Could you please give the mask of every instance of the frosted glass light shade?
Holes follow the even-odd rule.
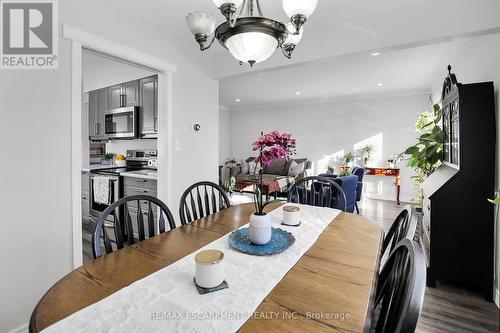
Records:
[[[235,35],[228,38],[225,44],[232,55],[237,59],[245,63],[259,63],[269,58],[274,52],[278,45],[277,39],[267,34],[259,32],[247,32]]]
[[[315,9],[317,5],[317,0],[283,0],[283,8],[288,17],[291,17],[295,15],[303,15],[308,17],[312,14]]]
[[[294,34],[296,30],[295,26],[290,22],[289,21],[286,25],[288,35],[283,44],[285,45],[289,44],[293,44],[296,45],[301,41],[303,34],[304,29],[300,27],[299,34],[295,35]]]
[[[213,14],[205,12],[195,12],[193,13],[189,13],[186,17],[186,21],[189,28],[193,34],[204,34],[208,36],[214,32],[215,28],[215,19]]]
[[[242,4],[243,0],[213,0],[214,4],[219,8],[224,4],[232,4],[236,7],[238,7]]]

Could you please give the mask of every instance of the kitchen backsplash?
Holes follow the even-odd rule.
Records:
[[[126,155],[126,150],[135,149],[157,149],[157,139],[139,139],[135,140],[110,140],[106,145],[106,152],[119,154]]]

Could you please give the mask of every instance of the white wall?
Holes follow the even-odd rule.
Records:
[[[383,151],[374,152],[380,155],[380,164],[385,164],[390,155],[400,153],[407,147],[415,143],[416,134],[414,128],[418,114],[429,107],[429,96],[419,95],[413,96],[373,99],[325,104],[300,105],[292,107],[231,112],[231,154],[239,159],[243,159],[253,155],[250,144],[262,131],[266,132],[276,129],[286,132],[291,132],[297,140],[297,156],[310,158],[314,164],[314,173],[320,173],[326,171],[321,166],[326,157],[340,151],[352,151],[355,144],[361,141],[381,133],[383,134]],[[366,176],[366,192],[370,197],[393,200],[395,196],[394,177],[376,177]],[[401,199],[408,202],[414,195],[413,184],[410,178],[413,174],[412,170],[406,167],[406,163],[400,163],[402,179]]]
[[[500,121],[499,117],[500,111],[499,99],[498,99],[500,84],[500,65],[498,56],[500,53],[500,34],[486,36],[466,40],[468,46],[460,50],[450,49],[449,58],[443,60],[443,73],[436,73],[436,85],[433,89],[435,99],[440,98],[442,82],[447,73],[446,66],[451,64],[459,82],[468,83],[487,81],[493,81],[495,86],[496,110],[497,144],[496,159],[496,188],[500,190],[500,166],[499,162],[500,150]],[[495,279],[496,291],[496,304],[500,306],[498,291],[500,287],[500,221],[498,207],[495,215],[496,231],[495,241],[496,265],[496,275]]]
[[[227,159],[232,158],[231,153],[231,113],[229,110],[220,108],[219,111],[219,164],[224,166]],[[223,167],[222,177],[224,181],[227,178],[229,173],[227,168]]]
[[[0,284],[0,332],[8,332],[27,323],[31,312],[42,295],[56,282],[72,269],[71,180],[71,46],[69,42],[60,38],[59,70],[6,70],[0,72],[0,147],[5,163],[0,163],[0,204],[2,214],[1,223],[8,235],[0,243],[0,253],[3,253]],[[218,147],[218,83],[206,74],[204,68],[190,57],[191,53],[176,41],[178,31],[161,31],[144,18],[122,12],[121,1],[77,0],[59,1],[61,22],[167,60],[177,65],[178,69],[173,82],[173,137],[181,141],[181,150],[174,153],[173,164],[174,183],[172,201],[167,203],[177,217],[178,201],[182,192],[189,184],[202,179],[217,181]],[[190,128],[194,121],[202,123],[202,130],[195,135]],[[11,161],[24,161],[13,165]],[[198,167],[202,161],[205,167]]]
[[[82,88],[84,92],[90,91],[146,77],[156,74],[155,72],[124,62],[89,51],[85,50],[82,53],[82,75],[83,83]]]

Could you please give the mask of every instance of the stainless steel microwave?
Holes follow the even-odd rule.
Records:
[[[136,105],[131,107],[126,107],[114,109],[105,112],[105,135],[109,138],[130,139],[138,137],[138,111],[139,109]]]

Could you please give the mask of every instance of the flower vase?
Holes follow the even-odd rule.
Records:
[[[268,243],[271,239],[272,234],[271,221],[270,216],[266,215],[267,214],[261,215],[256,215],[255,213],[250,216],[249,231],[249,238],[252,243],[256,245],[264,245]]]

